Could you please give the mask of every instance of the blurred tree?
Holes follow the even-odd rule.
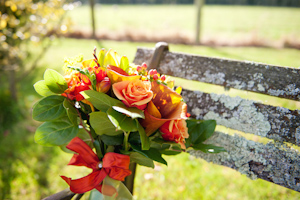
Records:
[[[1,86],[7,86],[11,97],[13,100],[17,101],[17,89],[16,84],[23,78],[35,69],[39,60],[45,53],[51,44],[51,40],[56,34],[60,34],[67,31],[67,24],[63,21],[65,14],[65,10],[69,9],[71,4],[66,4],[66,1],[62,0],[49,0],[45,1],[31,0],[0,0],[0,76],[2,75],[0,82]],[[34,57],[32,54],[32,49],[27,48],[29,43],[36,43],[43,49],[39,52],[35,52]],[[26,65],[26,64],[29,59],[32,61],[30,66]]]

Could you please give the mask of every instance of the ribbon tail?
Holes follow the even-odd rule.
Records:
[[[61,176],[61,178],[65,180],[68,185],[70,186],[70,190],[75,193],[77,193],[79,194],[87,192],[99,186],[99,185],[104,179],[107,175],[105,171],[103,170],[99,171],[96,171],[82,178],[73,180],[72,179],[65,176]]]

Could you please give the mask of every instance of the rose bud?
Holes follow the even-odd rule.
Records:
[[[162,136],[165,141],[175,141],[175,142],[180,144],[182,149],[186,149],[185,144],[185,138],[187,138],[189,137],[187,125],[185,120],[183,119],[180,119],[176,120],[171,120],[167,122],[160,127],[160,131],[162,132]]]
[[[105,93],[110,89],[111,83],[110,79],[107,77],[105,77],[101,82],[97,83],[96,88],[97,91],[100,92]]]

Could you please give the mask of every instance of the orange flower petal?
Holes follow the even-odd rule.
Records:
[[[142,126],[145,127],[145,131],[148,136],[152,134],[166,122],[170,120],[181,119],[186,119],[187,105],[182,101],[182,97],[174,91],[166,86],[162,84],[157,84],[156,82],[152,82],[153,97],[152,101],[155,107],[153,107],[150,103],[145,111],[145,118],[140,121]],[[159,116],[157,111],[159,111],[161,118]]]
[[[88,59],[90,60],[86,60],[82,62],[82,66],[83,70],[85,68],[93,67],[97,66],[96,62],[92,59]]]
[[[159,119],[162,117],[159,111],[152,101],[151,100],[148,104],[147,110],[149,114],[156,118],[160,118]]]
[[[145,131],[147,135],[148,136],[149,136],[153,133],[166,122],[170,120],[168,119],[163,119],[157,118],[149,114],[150,113],[146,110],[149,108],[146,108],[144,112],[145,118],[145,119],[140,120],[141,125],[144,127],[145,127]]]
[[[154,104],[158,109],[160,112],[162,116],[162,118],[173,118],[174,114],[173,113],[182,106],[182,96],[177,93],[173,90],[166,86],[162,84],[159,84],[154,81],[153,83],[152,81],[152,86],[151,90],[152,90],[154,95],[153,100],[152,100]],[[177,117],[180,118],[180,116]]]
[[[139,75],[135,75],[131,76],[129,75],[123,70],[117,67],[113,66],[108,66],[107,69],[107,75],[111,81],[112,84],[123,81],[129,81],[127,80],[133,81],[131,80],[136,80],[140,79],[140,77]]]
[[[153,96],[153,92],[150,90],[151,86],[150,82],[146,81],[137,80],[133,80],[131,81],[124,81],[118,82],[112,85],[113,91],[118,99],[123,101],[123,103],[127,106],[132,107],[136,107],[140,109],[144,109],[146,108],[146,104],[151,100]]]

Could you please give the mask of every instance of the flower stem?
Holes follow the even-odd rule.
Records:
[[[84,124],[80,113],[78,109],[76,107],[76,110],[78,114],[80,121],[79,126],[80,124],[83,128],[89,135],[91,139],[92,143],[94,143],[94,138],[92,136],[90,131],[86,129],[85,125]]]
[[[124,132],[124,140],[123,144],[124,144],[125,151],[128,151],[129,150],[128,139],[130,132]]]

